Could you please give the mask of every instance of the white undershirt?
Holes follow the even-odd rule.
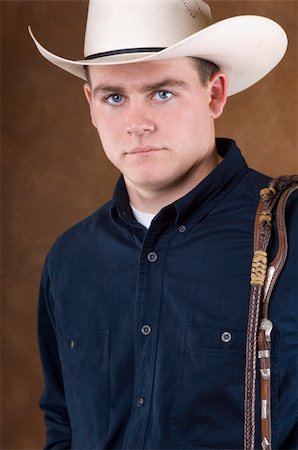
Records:
[[[142,212],[133,207],[131,203],[130,204],[133,214],[137,221],[148,229],[149,229],[150,226],[152,221],[155,216],[155,214],[151,214]]]

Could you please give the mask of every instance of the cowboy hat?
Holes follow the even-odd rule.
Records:
[[[213,23],[209,6],[203,0],[90,0],[89,4],[85,36],[84,59],[76,61],[63,58],[48,51],[36,40],[29,26],[29,32],[39,51],[47,60],[68,72],[86,80],[84,66],[95,65],[111,65],[150,61],[178,57],[192,56],[208,60],[218,65],[229,77],[228,96],[237,93],[249,87],[264,77],[280,62],[287,48],[287,35],[279,24],[266,17],[250,15],[237,16]]]

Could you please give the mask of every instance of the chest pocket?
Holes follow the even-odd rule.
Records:
[[[245,379],[245,354],[246,330],[220,330],[200,329],[185,327],[182,334],[179,361],[170,420],[171,434],[176,443],[180,448],[213,449],[236,449],[243,448],[244,383]],[[257,392],[257,412],[259,409],[259,396]]]
[[[62,369],[66,402],[69,414],[72,431],[72,449],[91,449],[103,442],[107,434],[108,418],[108,372],[109,350],[109,330],[98,330],[81,334],[63,335],[57,336],[58,346]]]

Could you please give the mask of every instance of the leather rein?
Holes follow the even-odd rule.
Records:
[[[251,286],[246,345],[245,392],[244,435],[244,450],[255,450],[255,410],[256,388],[256,366],[258,357],[260,364],[261,398],[261,431],[262,437],[261,446],[263,450],[272,450],[271,421],[270,386],[271,376],[270,351],[271,341],[270,336],[273,326],[268,316],[269,302],[274,286],[286,260],[288,246],[285,219],[285,210],[288,198],[298,187],[298,176],[281,176],[270,181],[269,186],[260,191],[260,200],[257,210],[254,231],[254,253],[251,270]],[[279,247],[275,258],[269,265],[267,259],[267,250],[272,232],[272,211],[276,204],[276,213],[277,231]]]

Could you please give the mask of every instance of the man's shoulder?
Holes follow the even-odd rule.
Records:
[[[282,177],[286,174],[283,174],[278,177],[271,177],[255,170],[250,168],[248,171],[247,175],[243,180],[245,184],[248,191],[251,189],[251,191],[254,191],[260,188],[261,189],[267,187],[272,180],[276,178],[284,178]],[[292,202],[296,203],[298,196],[298,191],[297,189],[293,191],[293,192],[289,199],[290,202]]]
[[[237,195],[242,197],[246,204],[253,204],[257,205],[260,199],[260,190],[268,186],[273,177],[268,176],[253,169],[249,169],[246,176],[244,177],[239,185],[238,193]],[[288,197],[285,205],[283,211],[285,223],[288,231],[288,235],[292,235],[292,242],[297,233],[298,223],[298,189],[294,189]],[[273,225],[276,226],[276,220],[277,202],[273,210]]]
[[[240,180],[231,193],[231,195],[248,208],[254,213],[260,200],[260,191],[268,186],[273,177],[269,176],[254,169],[248,168],[246,173]],[[298,188],[289,196],[285,210],[285,219],[287,224],[294,223],[298,225]],[[274,212],[275,213],[275,207]]]
[[[50,248],[49,255],[53,257],[58,254],[68,252],[71,248],[80,247],[86,243],[92,243],[99,235],[102,229],[110,226],[112,201],[108,201],[83,219],[74,224],[57,237]]]
[[[269,183],[272,178],[269,176],[255,170],[247,167],[246,170],[242,176],[240,175],[234,187],[231,191],[229,197],[228,195],[227,201],[233,199],[250,209],[251,211],[255,211],[260,198],[260,190],[268,186]]]
[[[242,180],[240,184],[240,189],[245,192],[247,196],[255,197],[257,193],[259,199],[259,193],[261,189],[267,187],[270,181],[274,179],[274,178],[252,169],[250,167],[246,175]],[[291,207],[297,207],[298,203],[298,188],[289,196],[287,205],[291,205]]]
[[[249,168],[246,175],[242,180],[240,184],[241,187],[245,189],[245,192],[249,195],[253,195],[261,189],[267,186],[272,178],[272,177],[269,176],[254,169],[250,168]]]

